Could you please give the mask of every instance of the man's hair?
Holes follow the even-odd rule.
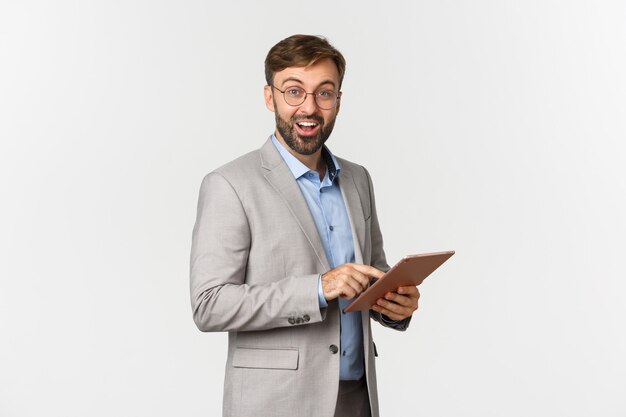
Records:
[[[274,77],[275,73],[289,67],[304,67],[309,66],[322,59],[329,58],[333,60],[338,70],[339,76],[339,89],[341,86],[345,71],[346,63],[343,55],[324,38],[320,36],[305,35],[297,34],[284,39],[271,48],[265,60],[265,71],[266,81],[268,85],[273,85]]]

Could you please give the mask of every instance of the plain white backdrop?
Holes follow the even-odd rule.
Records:
[[[188,259],[199,184],[205,173],[243,153],[258,148],[273,129],[273,116],[263,105],[263,60],[270,46],[293,33],[325,34],[348,61],[341,112],[328,144],[335,154],[365,165],[372,172],[389,263],[409,253],[454,249],[458,253],[422,286],[421,306],[405,334],[375,326],[382,416],[443,417],[626,416],[626,268],[623,263],[626,246],[626,2],[581,0],[479,1],[440,0],[377,2],[337,1],[210,2],[206,1],[1,1],[0,14],[0,416],[216,416],[220,414],[226,334],[201,334],[192,322],[188,291]]]

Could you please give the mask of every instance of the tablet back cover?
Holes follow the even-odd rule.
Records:
[[[375,303],[377,299],[382,297],[388,292],[392,292],[401,286],[420,285],[424,279],[433,272],[455,253],[454,251],[441,252],[411,255],[406,256],[393,266],[388,272],[365,291],[346,308],[344,312],[367,310]]]

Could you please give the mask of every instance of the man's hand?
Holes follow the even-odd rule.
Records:
[[[379,298],[376,304],[372,306],[372,310],[385,315],[391,319],[398,321],[403,320],[411,316],[418,307],[418,300],[420,296],[418,289],[414,286],[404,286],[398,288],[396,292],[388,292],[383,298]]]
[[[367,288],[372,278],[381,278],[385,273],[369,265],[347,263],[340,266],[325,273],[321,277],[323,294],[327,301],[340,297],[347,299],[351,299],[357,296]]]

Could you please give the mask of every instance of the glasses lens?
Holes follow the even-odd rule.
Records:
[[[337,95],[334,91],[330,90],[321,90],[315,93],[315,98],[316,102],[319,107],[323,109],[332,109],[335,105],[337,99]]]
[[[284,96],[285,100],[288,104],[293,106],[297,106],[301,104],[305,101],[306,95],[306,91],[299,87],[288,87],[284,92]]]

